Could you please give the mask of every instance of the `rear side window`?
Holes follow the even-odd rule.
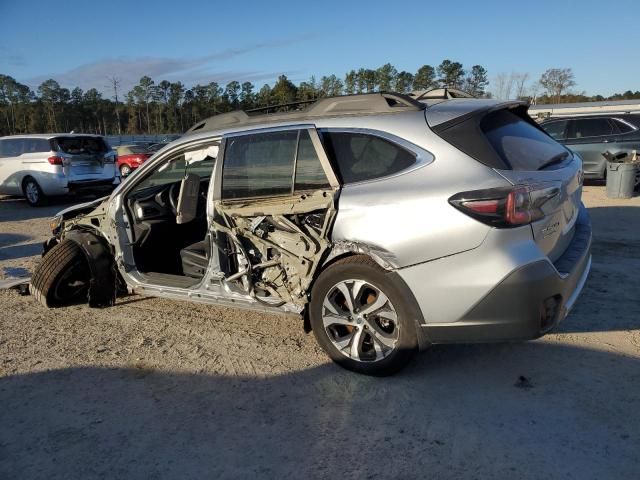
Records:
[[[24,139],[7,139],[0,141],[0,158],[13,157],[20,156],[23,152],[23,147]]]
[[[346,184],[380,178],[397,173],[415,164],[416,160],[416,155],[402,147],[385,139],[369,134],[353,132],[323,132],[323,138],[327,152],[337,168],[342,183]]]
[[[53,139],[52,141],[54,149],[69,154],[93,154],[106,153],[110,149],[102,137],[82,136],[75,136],[73,137],[58,137]]]
[[[292,190],[294,160],[296,151],[298,135],[298,131],[285,131],[248,135],[228,138],[225,148],[223,171],[222,194],[224,199],[246,198],[290,194]]]
[[[511,111],[504,109],[491,113],[484,117],[480,124],[481,129],[495,152],[508,167],[513,170],[538,170],[550,162],[566,156],[568,152],[565,148],[547,135],[536,126]]]
[[[550,122],[542,124],[541,127],[553,138],[557,140],[565,138],[565,132],[567,124],[567,121],[553,121],[555,122]]]
[[[611,121],[613,122],[618,131],[618,133],[623,133],[621,134],[628,133],[633,131],[635,130],[631,126],[624,122],[616,119],[612,119]]]
[[[25,139],[24,144],[24,153],[42,153],[51,151],[51,146],[49,140],[45,139]]]
[[[572,130],[571,137],[576,139],[594,137],[609,135],[613,135],[613,127],[606,118],[593,118],[591,119],[577,119],[573,121],[574,125]]]

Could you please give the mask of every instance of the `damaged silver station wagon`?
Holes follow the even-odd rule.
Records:
[[[300,315],[302,323],[332,359],[346,368],[367,374],[384,375],[397,371],[419,350],[436,343],[504,341],[531,339],[545,334],[569,313],[590,271],[591,226],[581,198],[583,172],[580,158],[552,139],[528,117],[526,103],[459,98],[425,98],[383,93],[321,99],[299,111],[266,114],[235,112],[214,116],[194,126],[181,138],[159,151],[115,190],[110,197],[64,210],[52,221],[53,238],[45,244],[44,257],[31,279],[31,290],[42,304],[51,307],[86,301],[93,306],[112,306],[119,292],[131,291],[149,295]]]

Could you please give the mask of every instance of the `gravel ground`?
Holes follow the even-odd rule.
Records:
[[[593,271],[576,308],[554,333],[528,343],[432,347],[396,377],[377,379],[348,373],[330,363],[295,317],[269,315],[138,296],[122,297],[112,309],[91,309],[83,305],[50,311],[14,290],[0,292],[0,478],[294,478],[525,478],[618,479],[640,478],[640,300],[637,276],[640,265],[640,198],[615,201],[605,198],[603,187],[585,187],[585,199],[594,223]],[[0,279],[32,269],[42,242],[48,235],[48,217],[65,205],[32,209],[23,200],[0,199]]]

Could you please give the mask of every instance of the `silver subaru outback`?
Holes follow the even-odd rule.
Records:
[[[148,160],[107,198],[61,211],[52,221],[53,237],[45,245],[44,257],[31,279],[31,292],[47,307],[87,301],[93,306],[111,306],[121,291],[272,312],[294,312],[332,359],[348,369],[372,375],[391,374],[407,363],[415,352],[432,344],[524,340],[540,337],[562,320],[573,306],[590,271],[591,226],[581,199],[582,175],[581,159],[551,138],[528,117],[526,103],[471,99],[420,98],[384,93],[322,99],[298,111],[267,114],[232,112],[204,120]]]

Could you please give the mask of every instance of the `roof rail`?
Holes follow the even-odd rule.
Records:
[[[306,105],[317,102],[318,98],[313,98],[315,99],[304,100],[293,102],[281,104],[277,104],[246,110],[246,114],[259,113],[257,112],[269,113],[270,110],[279,109],[288,109],[292,107],[297,107],[301,105]]]
[[[427,108],[424,104],[404,94],[396,93],[381,92],[377,93],[350,95],[322,98],[303,109],[286,112],[267,113],[259,115],[249,115],[248,113],[268,111],[272,109],[298,106],[311,101],[295,102],[282,105],[268,106],[246,112],[239,110],[213,116],[199,122],[187,131],[186,134],[196,133],[252,124],[310,119],[322,117],[393,113],[404,111],[418,111]]]
[[[454,88],[444,87],[442,88],[435,88],[424,90],[420,90],[412,92],[408,95],[417,100],[434,100],[439,99],[444,100],[456,98],[475,98],[474,96],[464,91]]]

